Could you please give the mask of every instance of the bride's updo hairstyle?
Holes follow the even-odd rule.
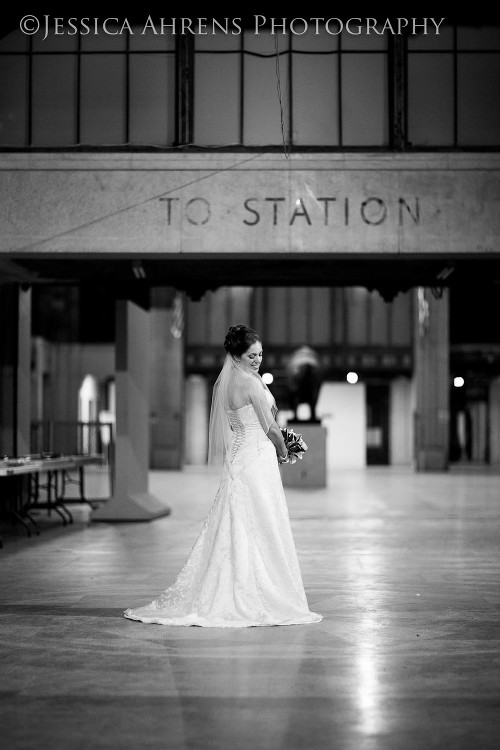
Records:
[[[242,324],[230,327],[226,336],[224,343],[224,347],[225,351],[233,356],[240,356],[247,351],[251,345],[261,340],[260,336],[252,329]]]

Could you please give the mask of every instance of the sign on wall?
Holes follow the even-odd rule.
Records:
[[[184,253],[353,253],[399,254],[410,253],[498,253],[497,239],[500,234],[500,161],[497,155],[430,155],[413,157],[392,155],[369,157],[318,154],[285,158],[274,155],[259,155],[241,159],[242,154],[206,154],[117,155],[3,154],[0,163],[0,198],[3,208],[0,224],[0,252],[8,254],[31,253],[121,253],[166,255]]]

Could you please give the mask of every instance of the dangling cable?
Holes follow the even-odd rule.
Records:
[[[284,150],[285,156],[288,160],[288,154],[284,130],[284,115],[282,102],[281,87],[280,70],[279,57],[278,40],[278,36],[274,35],[275,42],[276,56],[276,65],[277,87],[278,97],[280,109],[281,130]]]

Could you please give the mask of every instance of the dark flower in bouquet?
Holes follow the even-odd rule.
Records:
[[[281,461],[281,463],[295,463],[298,459],[302,459],[303,455],[308,448],[301,434],[298,434],[289,428],[282,428],[281,431],[287,451],[287,458]]]

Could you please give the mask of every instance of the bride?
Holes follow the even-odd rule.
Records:
[[[230,327],[225,339],[226,358],[213,390],[209,429],[209,464],[223,466],[219,488],[199,535],[174,583],[148,605],[125,610],[124,616],[129,619],[166,625],[234,628],[312,623],[322,621],[322,616],[309,610],[295,548],[278,463],[287,462],[287,451],[280,429],[275,420],[277,409],[273,396],[258,374],[262,359],[262,344],[256,332],[244,325]]]

